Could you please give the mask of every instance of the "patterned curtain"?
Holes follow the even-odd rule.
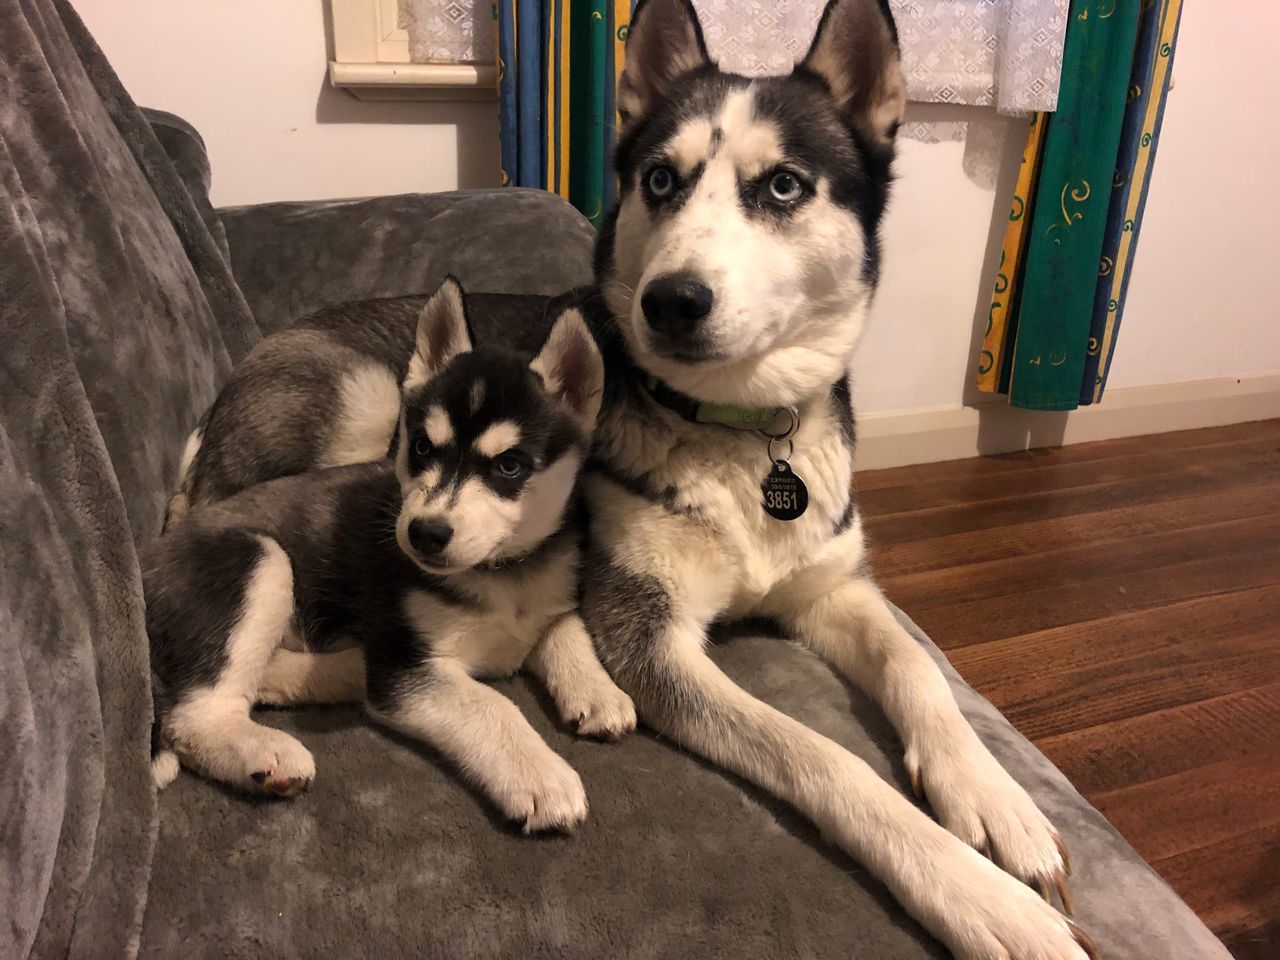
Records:
[[[1058,111],[1033,118],[1014,196],[978,366],[979,390],[1007,393],[1012,406],[1062,411],[1101,400],[1114,350],[1167,96],[1182,0],[1073,0],[1065,47]]]
[[[1056,107],[1069,0],[889,0],[899,33],[909,98],[914,101],[989,106],[1010,114],[1052,110]],[[826,0],[694,0],[710,52],[728,69],[749,75],[784,72],[806,53]]]
[[[635,0],[498,0],[495,6],[497,23],[499,104],[501,127],[502,184],[541,188],[560,194],[596,225],[613,201],[616,183],[606,172],[617,129],[615,90],[622,67],[624,42]]]

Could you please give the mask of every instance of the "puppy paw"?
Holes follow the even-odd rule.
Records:
[[[313,756],[299,741],[282,731],[261,727],[262,731],[238,746],[245,772],[245,785],[250,791],[284,797],[293,797],[305,791],[314,780],[316,771]]]
[[[560,704],[562,720],[581,736],[615,741],[634,731],[637,723],[635,708],[630,696],[609,682],[575,691]]]
[[[548,749],[542,757],[526,759],[507,781],[497,788],[494,799],[508,818],[522,822],[525,834],[549,830],[570,832],[585,819],[588,809],[586,794],[578,774],[563,758]]]
[[[916,795],[927,799],[944,827],[1018,879],[1034,887],[1046,903],[1051,903],[1055,891],[1065,913],[1073,915],[1073,906],[1066,879],[1070,872],[1070,861],[1060,836],[1024,789],[1001,766],[975,735],[970,742],[949,745],[926,752],[909,749],[904,760]]]

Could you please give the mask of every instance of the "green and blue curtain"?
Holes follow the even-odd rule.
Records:
[[[544,189],[562,195],[596,226],[613,201],[617,183],[607,169],[617,131],[615,93],[623,62],[623,49],[635,0],[498,0],[496,5],[502,184]]]
[[[1063,61],[1062,84],[1057,111],[1033,118],[1012,204],[978,367],[978,389],[1008,394],[1012,406],[1064,411],[1101,400],[1120,323],[1167,96],[1182,0],[1072,0]]]

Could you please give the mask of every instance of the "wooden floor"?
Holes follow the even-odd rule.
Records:
[[[1280,419],[1266,422],[1080,445],[1068,448],[864,473],[857,481],[876,572],[889,595],[944,649],[963,676],[1007,715],[1120,830],[1242,960],[1280,959]]]

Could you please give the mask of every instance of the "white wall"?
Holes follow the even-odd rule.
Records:
[[[141,105],[165,109],[183,116],[203,134],[211,157],[213,175],[212,200],[217,206],[279,200],[332,198],[496,185],[498,176],[497,103],[363,103],[327,85],[326,0],[211,0],[164,4],[154,0],[72,0],[76,8],[135,100]]]
[[[497,177],[497,124],[494,104],[362,103],[326,86],[324,0],[220,0],[216,3],[161,5],[149,0],[75,0],[77,8],[137,101],[181,114],[201,129],[212,157],[215,204],[350,196],[492,185]],[[1280,168],[1280,125],[1264,122],[1250,100],[1277,86],[1280,73],[1269,47],[1280,31],[1280,6],[1240,0],[1185,4],[1171,95],[1111,382],[1116,388],[1280,371],[1280,313],[1272,277],[1276,271],[1280,192],[1271,182]],[[857,363],[857,399],[862,413],[956,407],[979,399],[971,387],[975,354],[1025,126],[982,110],[913,104],[911,119],[971,122],[970,141],[928,144],[906,139],[901,145],[896,188],[885,230],[885,277]],[[980,142],[999,159],[993,175],[972,177],[965,170],[981,154]]]

